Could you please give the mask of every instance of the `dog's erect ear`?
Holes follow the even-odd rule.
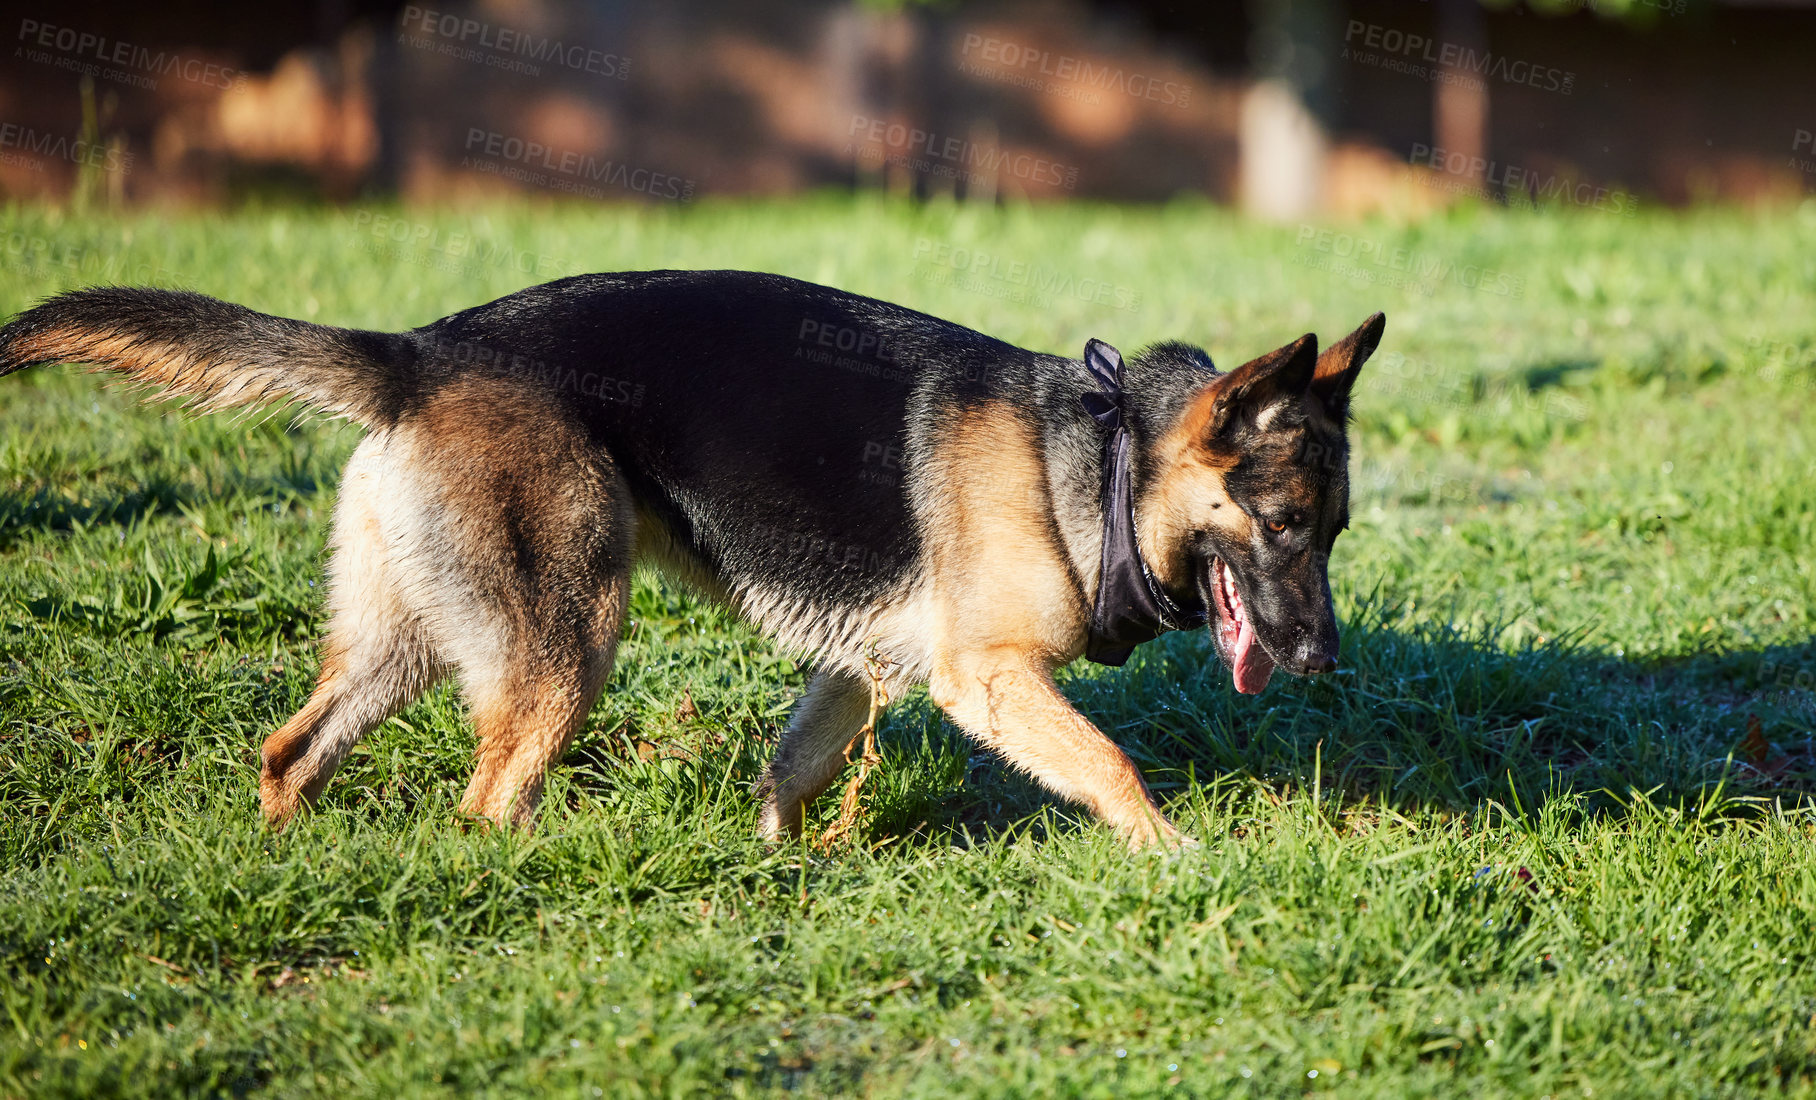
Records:
[[[1347,417],[1350,393],[1361,368],[1378,347],[1384,331],[1385,318],[1383,313],[1375,312],[1354,331],[1327,349],[1319,356],[1310,389],[1311,394],[1319,399],[1332,418],[1340,423]]]
[[[1303,395],[1311,384],[1318,361],[1316,336],[1308,333],[1293,342],[1249,362],[1207,386],[1195,401],[1187,416],[1196,437],[1207,441],[1222,435],[1240,422],[1242,413],[1256,414],[1278,401]]]

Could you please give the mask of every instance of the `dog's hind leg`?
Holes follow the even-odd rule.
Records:
[[[408,704],[433,681],[432,664],[416,639],[400,634],[387,639],[358,638],[348,644],[331,637],[317,686],[304,707],[265,741],[261,751],[261,799],[264,816],[271,825],[282,825],[304,805],[312,805],[351,749],[374,728]]]
[[[556,397],[498,379],[445,386],[408,425],[412,458],[400,482],[410,499],[411,549],[406,567],[412,601],[439,656],[458,671],[479,738],[476,768],[461,804],[462,811],[521,828],[530,824],[540,799],[546,770],[561,758],[608,679],[628,604],[636,518],[631,492],[615,463]]]
[[[303,708],[265,741],[261,754],[261,802],[266,821],[277,826],[314,801],[354,745],[372,729],[420,695],[441,672],[415,617],[405,605],[388,553],[382,478],[384,441],[374,436],[361,444],[348,466],[336,512],[329,594],[331,617],[317,687]]]
[[[830,786],[845,765],[844,750],[867,719],[871,688],[866,679],[838,669],[822,668],[814,674],[806,693],[794,712],[760,787],[765,797],[759,820],[759,833],[770,841],[799,836],[803,829],[807,805]]]
[[[604,583],[604,591],[595,594],[582,631],[568,629],[571,624],[537,623],[529,628],[537,634],[522,640],[522,654],[509,660],[493,679],[469,684],[475,727],[480,739],[475,770],[461,805],[464,812],[521,828],[530,826],[540,801],[547,770],[561,759],[608,680],[630,589],[628,561],[624,570]]]

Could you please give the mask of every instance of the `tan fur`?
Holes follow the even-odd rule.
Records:
[[[799,837],[803,831],[806,806],[832,784],[845,765],[844,750],[866,719],[871,691],[867,679],[840,668],[823,668],[815,674],[803,699],[799,702],[760,787],[764,799],[759,818],[759,834],[771,840]]]
[[[93,364],[94,370],[126,374],[132,382],[156,387],[162,399],[187,399],[187,406],[204,412],[265,406],[298,397],[327,414],[368,422],[370,410],[357,387],[346,385],[346,376],[356,369],[337,347],[299,347],[293,350],[298,359],[313,353],[325,357],[314,365],[328,368],[316,374],[294,371],[289,364],[231,356],[209,357],[192,346],[123,332],[109,332],[78,328],[54,328],[19,339],[9,351],[21,360],[52,359]]]
[[[1101,536],[1091,523],[1066,525],[1054,512],[1051,478],[1031,428],[1006,404],[984,406],[942,432],[936,451],[922,456],[912,493],[929,539],[919,581],[869,607],[839,613],[759,588],[727,589],[650,514],[637,515],[612,461],[531,396],[503,384],[474,381],[445,390],[415,418],[363,441],[350,464],[336,516],[331,624],[320,684],[304,708],[265,743],[262,790],[267,818],[278,824],[315,798],[357,740],[450,669],[457,671],[472,705],[481,747],[462,810],[500,823],[529,824],[548,769],[563,754],[607,679],[628,598],[630,563],[644,560],[737,607],[786,646],[815,651],[822,661],[765,775],[759,829],[772,840],[801,835],[808,804],[836,780],[870,698],[863,654],[872,646],[888,661],[891,695],[925,680],[936,703],[978,743],[1107,822],[1134,846],[1178,839],[1128,756],[1073,708],[1055,686],[1053,670],[1083,653]],[[1211,383],[1152,452],[1158,469],[1138,506],[1141,551],[1163,584],[1184,587],[1188,533],[1207,521],[1248,539],[1250,519],[1227,495],[1223,478],[1237,457],[1217,450],[1206,436],[1232,375]]]
[[[868,607],[843,610],[753,584],[729,589],[706,565],[695,558],[654,515],[638,512],[637,564],[656,567],[673,580],[682,582],[708,598],[730,605],[785,647],[817,654],[822,668],[839,669],[857,676],[865,675],[864,653],[872,643],[891,660],[886,681],[893,696],[925,679],[927,664],[925,592],[912,585]]]
[[[441,673],[423,634],[421,621],[404,606],[400,572],[393,563],[385,516],[396,509],[384,434],[362,440],[348,464],[336,509],[329,592],[330,628],[317,687],[302,710],[264,742],[261,796],[266,819],[282,823],[304,804],[312,803],[354,745],[371,730],[426,689]]]
[[[27,356],[54,355],[104,365],[103,369],[112,369],[121,364],[128,364],[134,380],[172,391],[185,389],[196,381],[204,366],[181,346],[152,345],[129,335],[112,335],[58,328],[22,342],[20,351]],[[251,377],[241,377],[216,393],[198,397],[196,407],[212,410],[262,403],[277,396],[272,387],[251,388]]]
[[[445,372],[414,334],[363,333],[270,316],[197,295],[139,288],[94,288],[61,296],[14,319],[0,339],[0,375],[47,360],[85,361],[212,409],[294,400],[372,429],[350,460],[333,522],[329,625],[319,679],[307,703],[263,744],[260,789],[266,819],[279,826],[315,800],[361,737],[451,671],[469,699],[480,747],[461,809],[503,825],[530,824],[549,769],[566,750],[610,676],[637,560],[649,561],[740,611],[784,647],[813,653],[820,664],[765,776],[761,831],[772,839],[800,834],[808,804],[832,783],[869,704],[868,658],[880,655],[891,697],[918,683],[977,742],[1108,822],[1133,845],[1178,839],[1129,758],[1066,701],[1052,673],[1084,652],[1102,552],[1100,510],[1077,502],[1084,471],[1050,458],[1027,412],[1008,403],[912,405],[904,444],[908,502],[923,542],[913,563],[880,562],[892,582],[866,587],[863,606],[813,589],[814,570],[740,570],[721,580],[710,564],[740,546],[714,547],[711,516],[697,548],[635,505],[625,476],[592,434],[600,424],[565,404],[575,393],[501,374]],[[1285,476],[1238,507],[1228,494],[1230,426],[1267,433],[1276,462],[1298,416],[1278,420],[1308,389],[1315,338],[1309,335],[1206,385],[1174,429],[1138,461],[1154,464],[1135,509],[1141,554],[1166,587],[1186,589],[1189,546],[1212,524],[1239,546],[1255,534],[1243,507],[1310,505],[1310,481]],[[1326,391],[1309,411],[1313,433],[1341,427],[1353,374],[1380,339],[1379,314],[1314,363]],[[777,538],[785,556],[804,535],[813,555],[824,538],[788,528],[790,516],[758,514],[731,539]],[[1336,659],[1320,650],[1300,666],[1326,672]]]
[[[1077,577],[1056,538],[1045,470],[1030,428],[1006,404],[987,405],[949,428],[939,451],[931,457],[926,481],[934,488],[921,508],[933,514],[927,518],[929,574],[933,579],[936,647],[942,652],[973,638],[1034,642],[1048,647],[1064,662],[1083,652],[1087,617],[1086,578]]]
[[[922,456],[912,493],[929,540],[919,581],[870,607],[838,613],[758,588],[727,589],[651,515],[637,515],[612,461],[528,395],[475,381],[445,392],[417,417],[360,444],[336,516],[334,614],[320,684],[302,711],[266,742],[263,790],[267,817],[279,823],[314,798],[355,742],[449,668],[457,670],[472,704],[481,749],[462,810],[497,822],[525,826],[534,814],[547,770],[564,752],[608,677],[626,604],[633,554],[736,606],[785,645],[816,651],[822,661],[765,775],[759,830],[772,840],[801,835],[808,804],[830,786],[844,766],[843,750],[864,721],[870,690],[862,658],[871,646],[888,661],[890,694],[925,680],[935,703],[982,746],[1107,822],[1133,846],[1179,840],[1128,757],[1063,698],[1052,672],[1083,652],[1096,577],[1097,531],[1056,517],[1049,473],[1031,428],[1007,404],[986,405],[946,428],[933,452]],[[1218,451],[1207,434],[1234,376],[1212,382],[1151,454],[1158,468],[1138,506],[1141,551],[1163,583],[1183,588],[1189,532],[1209,521],[1246,540],[1251,521],[1224,488],[1237,456]]]
[[[331,621],[321,681],[304,709],[266,742],[261,787],[266,817],[278,825],[313,798],[358,739],[421,692],[444,667],[457,670],[471,702],[480,739],[479,762],[462,808],[500,823],[527,824],[534,812],[547,767],[559,759],[607,680],[627,601],[635,520],[628,490],[608,457],[536,399],[495,383],[473,382],[449,388],[407,425],[369,437],[355,450],[336,513]]]
[[[897,683],[926,679],[932,697],[967,734],[1059,795],[1083,805],[1115,827],[1133,846],[1176,837],[1128,757],[1071,706],[1054,684],[1051,670],[1082,654],[1095,575],[1080,576],[1053,515],[1046,471],[1029,428],[1005,405],[994,405],[974,413],[946,433],[938,452],[930,454],[917,491],[925,530],[938,534],[926,545],[928,585],[879,610],[873,621],[878,648],[900,670]],[[830,786],[844,764],[842,751],[864,720],[870,688],[849,659],[817,674],[767,772],[760,829],[772,839],[800,835],[806,804]]]
[[[1191,401],[1167,437],[1166,446],[1171,454],[1178,454],[1188,447],[1203,448],[1212,435],[1212,428],[1217,418],[1219,402],[1223,400],[1237,379],[1233,372],[1221,376],[1204,386]]]
[[[1083,653],[1094,577],[1077,577],[1057,540],[1043,464],[1030,429],[1005,405],[992,405],[974,413],[948,432],[948,442],[934,458],[932,482],[943,487],[939,521],[929,526],[942,536],[928,548],[934,588],[935,650],[929,694],[969,735],[1064,798],[1084,804],[1136,846],[1176,836],[1126,755],[1072,707],[1053,683],[1052,670]],[[990,470],[990,477],[966,476],[975,470]]]
[[[1186,548],[1189,531],[1205,523],[1221,526],[1238,540],[1248,540],[1253,521],[1233,503],[1224,485],[1224,475],[1239,457],[1211,448],[1204,433],[1215,414],[1215,406],[1225,393],[1226,376],[1204,387],[1175,427],[1154,445],[1154,458],[1157,472],[1137,508],[1142,521],[1136,532],[1143,557],[1159,582],[1173,588],[1187,587],[1190,579],[1184,576],[1187,566]]]
[[[586,653],[555,656],[553,660],[525,661],[506,682],[489,685],[475,693],[474,724],[480,740],[476,768],[461,804],[462,811],[497,822],[528,828],[539,803],[546,773],[565,753],[609,677],[617,639],[617,629],[628,594],[628,577],[613,580],[598,610],[598,623],[611,626],[609,636]]]
[[[1060,796],[1082,804],[1137,848],[1159,841],[1173,842],[1179,835],[1152,798],[1140,774],[1126,754],[1072,707],[1052,681],[1053,661],[1036,647],[1009,646],[954,651],[929,683],[930,695],[966,732]]]
[[[169,384],[191,361],[182,349],[169,347],[149,348],[128,335],[112,335],[84,330],[52,329],[21,340],[18,352],[22,358],[57,357],[86,362],[113,362],[131,359],[135,361],[135,370],[155,384]]]
[[[681,542],[655,514],[640,508],[636,512],[636,534],[634,557],[638,565],[651,567],[711,599],[724,603],[732,603],[732,596],[712,570],[686,550]]]

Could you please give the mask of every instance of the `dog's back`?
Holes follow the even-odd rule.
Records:
[[[385,433],[403,427],[439,433],[428,445],[453,463],[481,453],[509,462],[490,420],[502,408],[518,408],[517,416],[569,418],[612,457],[634,496],[643,548],[690,579],[730,597],[789,640],[810,645],[842,621],[899,596],[912,583],[922,552],[912,496],[914,473],[943,417],[998,396],[1029,403],[1042,373],[1071,366],[912,310],[780,276],[738,271],[661,271],[583,275],[536,286],[402,334],[358,332],[274,317],[192,293],[108,287],[63,295],[27,312],[0,331],[0,375],[42,361],[94,362],[212,408],[296,399]]]
[[[919,551],[908,476],[922,442],[915,431],[947,408],[1018,386],[1040,357],[970,330],[907,309],[778,276],[728,271],[587,275],[537,287],[439,321],[411,334],[425,363],[437,363],[451,380],[486,375],[557,396],[620,463],[646,521],[658,524],[671,547],[737,594],[787,595],[829,610],[875,603],[909,583]],[[433,401],[440,379],[425,368],[421,400]]]
[[[435,510],[411,534],[482,509],[525,524],[564,495],[599,488],[596,468],[609,464],[636,539],[634,554],[731,603],[781,642],[855,673],[873,642],[892,641],[897,669],[911,682],[932,671],[925,588],[933,549],[993,521],[993,548],[1058,558],[1071,597],[1094,568],[1101,437],[1077,403],[1092,381],[1079,361],[1036,353],[897,305],[777,275],[738,271],[657,271],[580,275],[533,287],[400,334],[347,330],[276,317],[192,293],[144,288],[83,289],[46,301],[0,329],[0,375],[43,361],[89,361],[212,409],[297,400],[372,429],[352,467],[400,489],[415,472],[464,478],[461,490],[437,490]],[[1134,430],[1163,429],[1209,366],[1137,363],[1130,367],[1142,380],[1128,407]],[[500,592],[526,559],[523,547],[485,552]],[[577,451],[568,482],[541,475],[555,446]]]

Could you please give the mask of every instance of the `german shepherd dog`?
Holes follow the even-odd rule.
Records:
[[[1164,342],[1123,363],[1111,347],[1093,340],[1082,360],[1033,352],[895,305],[773,275],[733,271],[662,271],[565,277],[399,334],[341,329],[272,316],[190,292],[97,287],[53,297],[0,327],[0,374],[51,361],[93,364],[213,409],[295,401],[368,428],[346,466],[333,521],[329,624],[318,683],[305,706],[262,745],[263,816],[279,826],[316,798],[354,744],[446,673],[459,676],[480,744],[462,812],[527,827],[545,782],[608,680],[628,601],[633,564],[644,560],[735,608],[784,646],[813,654],[818,666],[760,786],[762,835],[799,836],[808,804],[835,780],[867,712],[877,660],[891,695],[924,681],[933,700],[975,741],[1105,821],[1133,846],[1179,841],[1131,760],[1057,691],[1052,671],[1086,653],[1111,664],[1159,630],[1207,622],[1241,692],[1261,691],[1275,667],[1310,675],[1335,667],[1339,640],[1325,569],[1333,541],[1347,523],[1347,420],[1351,387],[1384,330],[1380,313],[1322,353],[1310,333],[1225,374],[1198,347]]]

